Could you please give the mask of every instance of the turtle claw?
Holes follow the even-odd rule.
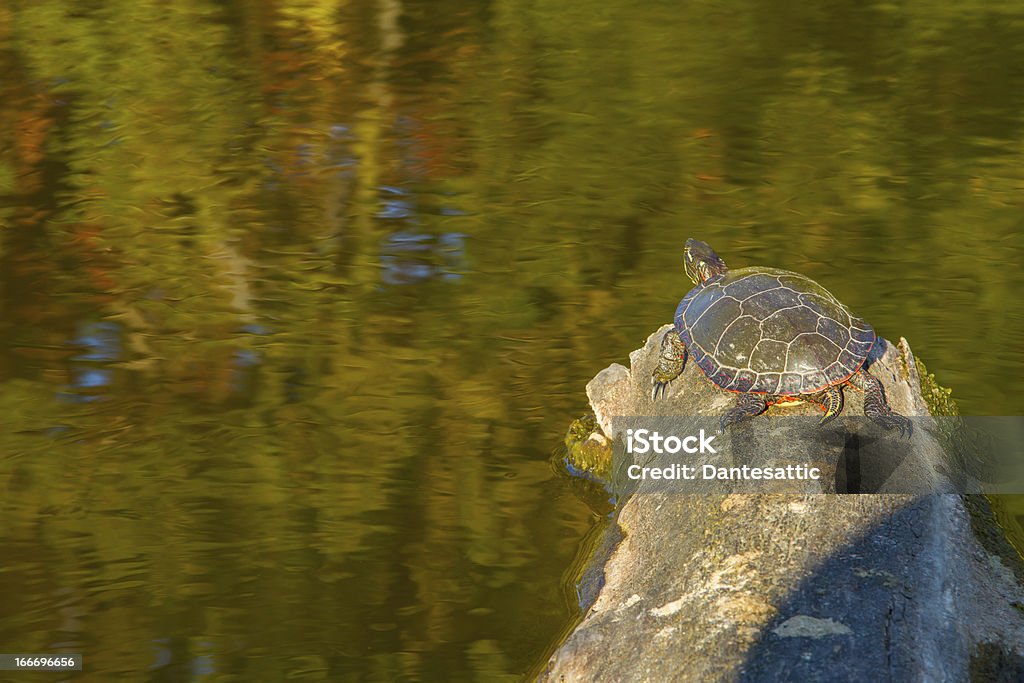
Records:
[[[669,391],[669,384],[681,374],[685,365],[687,354],[686,348],[682,341],[674,330],[669,330],[662,337],[657,365],[652,372],[651,379],[652,386],[651,395],[652,402],[667,396]]]
[[[737,396],[736,405],[721,416],[718,434],[724,434],[726,428],[734,424],[760,414],[767,409],[767,403],[763,396],[755,394],[746,393],[742,393]]]
[[[901,438],[905,436],[909,440],[913,434],[913,424],[911,420],[901,415],[894,413],[880,416],[875,419],[876,423],[887,430],[898,430]]]
[[[652,377],[652,387],[651,398],[652,402],[656,401],[660,398],[664,398],[667,394],[668,390],[668,383],[660,381]]]

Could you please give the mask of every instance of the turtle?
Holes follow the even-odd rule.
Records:
[[[730,268],[706,242],[688,238],[684,250],[684,271],[695,285],[681,300],[675,313],[674,326],[662,336],[657,365],[651,376],[653,402],[666,395],[670,383],[681,374],[690,357],[713,384],[737,395],[735,406],[720,417],[720,429],[765,412],[769,405],[797,401],[815,403],[825,412],[818,425],[833,421],[843,409],[843,387],[849,385],[864,393],[864,414],[885,430],[896,430],[909,438],[913,432],[912,421],[889,408],[881,382],[867,371],[866,360],[879,338],[869,324],[854,315],[820,284],[798,273],[767,267]]]

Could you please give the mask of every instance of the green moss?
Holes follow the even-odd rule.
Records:
[[[612,449],[610,440],[603,434],[594,414],[587,414],[573,421],[565,436],[566,462],[569,467],[587,477],[600,481],[608,481],[612,464]]]
[[[1011,648],[999,643],[979,643],[974,649],[971,655],[970,666],[970,681],[1001,681],[1020,680],[1024,673],[1024,658],[1014,652]]]
[[[952,389],[942,387],[936,379],[934,374],[928,373],[926,366],[920,358],[915,355],[914,359],[919,371],[921,394],[933,416],[960,416],[960,411],[952,395]]]
[[[963,499],[970,516],[973,533],[987,551],[999,557],[1014,573],[1018,581],[1024,584],[1024,533],[1015,509],[1021,497],[1013,495],[964,495]],[[959,419],[937,421],[939,438],[947,452],[955,459],[958,466],[974,474],[987,475],[985,451],[976,445],[985,442],[977,437],[965,438],[965,432],[972,431]],[[949,388],[942,387],[920,358],[914,355],[920,378],[920,391],[932,415],[959,418],[960,412]],[[992,655],[1003,656],[999,651],[979,649],[972,657],[972,667],[988,666]],[[1015,608],[1024,612],[1024,605],[1013,603]]]
[[[952,390],[944,387],[939,384],[934,374],[928,372],[927,368],[921,359],[915,355],[914,359],[917,366],[920,379],[920,393],[933,417],[943,417],[952,419],[935,419],[936,434],[948,454],[961,470],[970,466],[972,470],[977,470],[979,454],[968,437],[968,429],[959,417],[960,411],[952,396]]]

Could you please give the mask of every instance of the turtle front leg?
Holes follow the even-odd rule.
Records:
[[[850,378],[850,384],[864,392],[864,414],[877,424],[887,430],[898,429],[901,437],[905,435],[910,438],[913,432],[913,425],[911,420],[894,412],[887,403],[882,383],[865,369],[862,368]]]
[[[821,418],[818,424],[820,426],[829,422],[839,415],[843,408],[844,404],[844,397],[840,386],[829,386],[822,391],[809,397],[811,402],[816,403],[825,411],[825,415]]]
[[[668,385],[682,373],[687,359],[687,349],[676,331],[673,329],[666,332],[662,338],[657,366],[652,374],[651,383],[652,383],[651,400],[655,401],[660,397],[664,397],[668,390]]]
[[[737,396],[736,405],[720,417],[720,425],[719,434],[722,434],[728,426],[757,415],[765,411],[767,407],[766,396],[759,394],[741,393]]]

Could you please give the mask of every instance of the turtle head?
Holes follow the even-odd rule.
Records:
[[[684,252],[684,269],[688,277],[696,284],[705,284],[710,280],[727,272],[728,268],[724,262],[707,243],[691,238],[686,241]]]

